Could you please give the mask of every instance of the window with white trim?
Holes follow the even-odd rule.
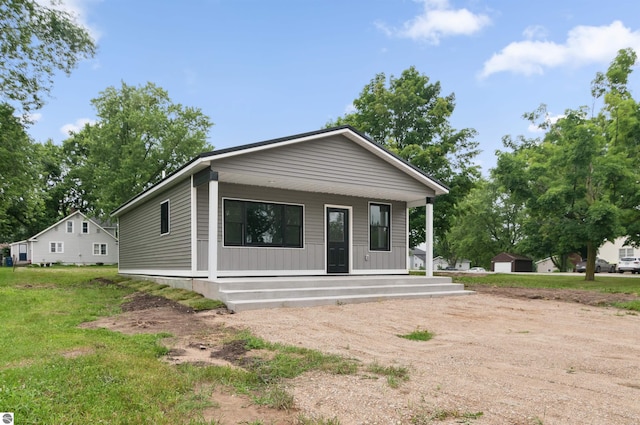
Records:
[[[619,259],[626,257],[633,257],[634,255],[634,248],[632,247],[624,247],[620,249],[619,250]]]
[[[107,244],[105,243],[94,243],[93,246],[93,255],[98,256],[106,256],[107,254]]]
[[[63,253],[64,251],[64,243],[62,242],[50,242],[50,248],[49,246],[50,251],[48,252],[53,253]]]
[[[160,218],[160,234],[168,234],[170,231],[170,207],[169,200],[168,200],[161,203],[160,206],[161,211],[160,212],[161,217]]]
[[[66,233],[73,233],[74,228],[74,224],[73,221],[67,221],[66,224]]]
[[[81,233],[84,234],[88,234],[89,232],[89,222],[85,221],[83,221],[82,224],[82,228]]]
[[[370,203],[369,206],[369,212],[370,226],[369,231],[370,251],[391,251],[390,238],[391,208],[390,204]]]
[[[224,199],[224,246],[283,247],[303,248],[303,207],[298,205]]]

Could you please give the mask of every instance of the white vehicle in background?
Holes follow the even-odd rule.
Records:
[[[480,267],[473,267],[468,270],[468,271],[474,273],[486,273],[486,270],[484,268]]]
[[[622,257],[619,262],[617,269],[619,273],[624,273],[625,271],[629,271],[633,274],[640,273],[640,257]]]

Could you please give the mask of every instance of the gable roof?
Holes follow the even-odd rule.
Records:
[[[513,261],[532,261],[530,258],[522,255],[505,252],[502,252],[492,258],[493,263],[494,262],[506,262],[506,260]]]
[[[202,153],[155,185],[137,195],[117,208],[111,214],[116,217],[152,194],[177,182],[182,176],[194,174],[208,167],[212,161],[263,151],[269,149],[316,140],[332,136],[341,135],[362,147],[432,190],[437,195],[449,193],[449,188],[441,182],[427,174],[422,170],[367,137],[350,126],[340,126],[270,140]]]
[[[83,220],[91,223],[102,231],[110,236],[117,241],[117,238],[93,220],[89,218],[79,211],[76,211],[61,219],[44,230],[31,237],[26,240],[29,241],[35,241],[41,235],[47,232],[56,226],[65,221],[75,216],[76,215],[80,215],[83,219]]]

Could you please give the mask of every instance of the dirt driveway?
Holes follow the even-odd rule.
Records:
[[[175,347],[176,361],[198,361],[211,357],[202,353],[215,346],[215,338],[207,338],[223,326],[246,327],[267,340],[311,348],[357,359],[363,363],[407,367],[410,379],[393,389],[384,378],[375,378],[363,373],[345,376],[310,373],[285,383],[295,397],[296,408],[308,417],[338,418],[341,424],[527,424],[640,424],[640,316],[618,309],[588,305],[600,303],[590,295],[582,296],[581,303],[561,301],[577,294],[516,292],[503,291],[468,296],[294,309],[256,310],[226,316],[212,312],[193,314],[158,306],[154,309],[136,310],[91,326],[106,326],[125,331],[149,331],[168,330],[177,336],[167,342]],[[266,423],[293,423],[293,415],[253,410],[252,416],[240,416],[248,409],[246,401],[222,412],[210,412],[211,418],[224,417],[220,423],[233,424],[259,419]],[[412,341],[397,337],[417,329],[432,331],[436,336],[428,342]],[[230,401],[217,399],[221,406]]]

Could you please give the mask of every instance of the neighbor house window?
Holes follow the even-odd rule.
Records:
[[[107,254],[107,244],[95,243],[93,245],[93,255],[99,256],[97,255],[106,256]]]
[[[390,251],[390,222],[391,206],[387,204],[370,203],[369,208],[370,230],[370,251]]]
[[[303,245],[303,206],[250,201],[224,200],[224,245],[229,246],[294,247],[300,249]]]
[[[619,249],[619,258],[629,257],[633,257],[634,255],[634,249],[631,247],[627,248],[623,248]]]
[[[88,234],[89,232],[89,223],[85,221],[83,221],[82,224],[82,233],[84,234]]]
[[[67,221],[66,224],[66,233],[73,233],[73,227],[74,229],[73,222],[74,221]]]
[[[64,251],[64,247],[63,242],[50,242],[50,253],[63,253]]]
[[[160,233],[163,234],[169,234],[170,224],[169,202],[168,200],[161,203],[161,226]]]

